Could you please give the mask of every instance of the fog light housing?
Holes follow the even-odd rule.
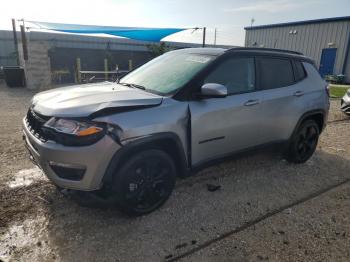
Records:
[[[58,163],[53,161],[49,161],[49,164],[51,168],[55,173],[57,176],[63,179],[73,180],[74,181],[81,181],[85,173],[86,169],[84,166],[69,164],[62,163]]]

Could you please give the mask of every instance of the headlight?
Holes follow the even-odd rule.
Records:
[[[45,123],[42,129],[49,139],[53,140],[61,144],[71,146],[79,146],[90,145],[96,142],[104,136],[106,132],[106,128],[104,124],[92,122],[84,121],[80,121],[71,119],[57,118],[53,117]]]
[[[52,118],[44,124],[44,128],[45,127],[51,128],[59,132],[72,135],[80,136],[84,136],[96,134],[103,131],[103,128],[94,123],[82,122],[74,120],[58,118]]]

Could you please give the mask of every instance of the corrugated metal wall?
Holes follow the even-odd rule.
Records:
[[[16,65],[16,58],[14,54],[15,50],[14,44],[12,31],[6,31],[0,30],[0,66],[12,66]]]
[[[133,68],[137,67],[150,60],[154,56],[147,46],[151,44],[159,44],[154,42],[139,41],[121,38],[111,37],[58,33],[35,31],[31,31],[26,33],[28,41],[29,59],[26,63],[26,68],[35,71],[32,75],[35,75],[40,70],[40,66],[49,59],[50,63],[51,73],[46,73],[46,77],[51,77],[54,83],[67,83],[74,82],[76,75],[77,57],[80,61],[82,70],[104,70],[104,59],[108,58],[108,65],[110,70],[114,69],[118,63],[120,69],[125,70],[129,69],[129,61]],[[14,44],[12,31],[0,30],[0,66],[16,65],[16,58],[14,55]],[[166,45],[175,48],[196,47],[200,47],[202,44],[166,42]],[[49,50],[45,50],[47,55],[38,54],[35,50],[35,46],[47,46]],[[21,42],[21,36],[18,31],[19,51],[22,47]],[[35,79],[36,83],[42,80]],[[226,46],[216,46],[220,48]]]
[[[111,50],[118,50],[137,51],[148,51],[147,46],[146,46],[149,42],[136,41],[127,39],[109,37],[91,36],[87,35],[67,34],[56,33],[38,32],[35,31],[27,33],[28,38],[32,41],[48,41],[51,47],[66,48],[98,49],[103,50],[108,48]]]
[[[334,69],[334,74],[342,74],[343,65],[349,58],[345,57],[346,48],[348,44],[348,40],[350,36],[350,21],[337,21],[335,22],[316,23],[310,24],[281,26],[277,27],[250,29],[246,30],[245,46],[249,47],[254,46],[255,42],[257,47],[276,48],[299,51],[314,59],[319,68],[322,51],[325,48],[337,48],[336,59]],[[344,73],[349,77],[350,75],[350,68],[347,68],[347,72]],[[329,43],[334,43],[334,46],[329,46]],[[296,34],[292,33],[296,30]]]
[[[147,46],[151,44],[159,44],[154,42],[139,41],[121,38],[111,37],[59,33],[36,31],[31,31],[26,33],[28,41],[29,59],[26,64],[35,71],[40,71],[39,66],[46,61],[46,57],[38,56],[38,52],[30,53],[36,45],[41,45],[48,46],[47,59],[49,59],[52,72],[46,75],[52,78],[54,83],[67,83],[74,82],[76,74],[76,68],[77,58],[80,58],[81,66],[81,70],[104,70],[104,59],[108,57],[108,64],[110,69],[114,69],[117,63],[120,69],[129,69],[129,62],[131,62],[133,69],[150,60],[154,56]],[[0,66],[7,66],[16,65],[16,58],[12,31],[0,30]],[[200,47],[202,44],[166,42],[166,45],[175,48]],[[19,51],[22,47],[21,42],[21,33],[17,32],[19,43]],[[56,78],[52,76],[59,75],[59,71],[63,74]],[[218,45],[217,47],[227,47]]]
[[[151,42],[141,41],[112,37],[107,37],[83,35],[71,34],[57,33],[34,31],[27,32],[27,37],[29,41],[47,41],[52,48],[73,48],[98,50],[106,50],[106,49],[118,51],[147,52],[149,52],[147,45],[154,44],[158,44]],[[0,66],[15,65],[16,61],[15,57],[13,57],[14,49],[13,35],[12,31],[0,30]],[[201,44],[170,42],[166,42],[167,45],[176,48],[197,47],[201,47]],[[216,47],[224,47],[231,48],[228,46],[221,46],[217,45]],[[20,41],[20,33],[18,32],[18,38]],[[213,45],[207,45],[208,47]]]
[[[347,76],[346,81],[350,83],[350,53],[349,51],[345,67],[346,69],[344,70],[346,70],[344,74]]]

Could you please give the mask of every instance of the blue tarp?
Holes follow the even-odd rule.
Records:
[[[116,36],[124,37],[136,40],[151,41],[158,42],[165,37],[170,35],[187,29],[185,28],[153,28],[131,27],[119,27],[103,26],[85,25],[71,24],[53,23],[45,22],[27,21],[37,26],[41,29],[51,30],[70,33],[89,34],[106,34]]]

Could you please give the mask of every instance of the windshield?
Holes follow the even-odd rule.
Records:
[[[169,52],[150,61],[122,78],[119,82],[122,84],[128,84],[142,87],[147,91],[154,92],[163,95],[174,93],[176,91],[189,81],[192,77],[216,57],[206,55],[174,52]]]

